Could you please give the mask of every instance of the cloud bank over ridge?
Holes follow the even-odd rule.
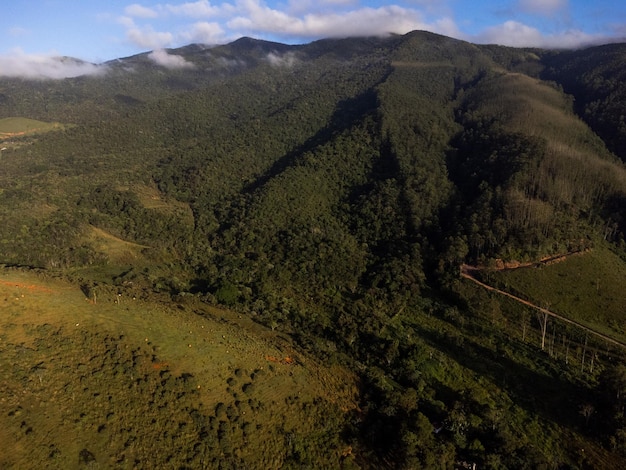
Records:
[[[177,58],[169,57],[163,50],[193,43],[212,45],[228,43],[244,36],[291,44],[308,42],[323,38],[401,34],[414,30],[424,30],[479,44],[489,43],[517,47],[574,48],[604,43],[623,41],[626,36],[626,6],[616,6],[614,0],[521,0],[462,2],[455,0],[326,0],[139,0],[126,3],[95,0],[78,5],[63,2],[52,5],[45,0],[31,0],[42,8],[28,11],[21,16],[27,19],[36,17],[32,12],[49,8],[40,14],[45,17],[45,24],[30,25],[0,17],[0,35],[4,32],[5,43],[10,45],[7,53],[0,50],[0,76],[15,76],[60,78],[99,72],[93,64],[71,64],[56,60],[57,53],[35,54],[22,44],[40,44],[80,58],[86,55],[68,53],[63,46],[68,44],[71,50],[91,50],[106,45],[116,52],[108,52],[109,60],[153,50],[152,61],[166,67],[189,66]],[[81,8],[90,12],[91,16],[75,18]],[[26,53],[15,52],[18,48],[31,51]],[[90,53],[92,57],[102,57],[100,53]]]
[[[13,77],[20,77],[32,79],[57,79],[68,78],[86,75],[94,75],[106,72],[106,66],[93,64],[76,60],[71,58],[50,55],[34,54],[26,54],[21,51],[17,50],[10,54],[0,55],[0,76]]]
[[[491,43],[520,47],[577,47],[620,40],[619,32],[626,29],[626,17],[601,32],[587,32],[563,19],[571,18],[571,0],[514,0],[504,9],[496,1],[491,7],[493,14],[502,18],[500,23],[485,25],[473,32],[465,32],[468,22],[463,11],[455,11],[453,0],[398,0],[393,4],[352,0],[290,0],[287,4],[253,0],[233,0],[221,3],[198,0],[193,2],[144,5],[136,3],[126,7],[119,21],[132,26],[127,29],[127,39],[138,47],[172,47],[191,42],[210,44],[224,43],[245,36],[288,42],[306,42],[320,38],[395,34],[403,34],[413,30],[424,30],[477,43]],[[529,20],[538,18],[555,25],[546,32],[533,25]],[[171,18],[176,18],[180,27],[175,30],[165,28]],[[468,13],[474,7],[468,5]]]

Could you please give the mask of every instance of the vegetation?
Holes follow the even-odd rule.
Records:
[[[592,251],[573,255],[560,262],[537,269],[518,269],[496,273],[490,276],[492,283],[506,287],[513,286],[518,293],[540,305],[548,306],[572,319],[580,321],[599,330],[607,332],[622,341],[626,342],[623,320],[623,307],[626,303],[626,299],[622,281],[626,274],[624,260],[611,251],[603,244],[598,243]]]
[[[102,421],[102,409],[122,413],[122,401],[113,400],[84,418],[85,445],[66,454],[86,465],[105,457],[120,465],[293,467],[436,468],[618,468],[626,459],[623,408],[624,348],[589,332],[584,326],[624,341],[619,284],[624,272],[626,173],[620,152],[618,105],[624,80],[591,78],[622,75],[623,44],[572,53],[479,46],[423,32],[401,36],[319,41],[299,47],[245,39],[211,50],[195,45],[173,51],[195,66],[172,71],[155,66],[145,54],[112,62],[104,76],[43,82],[0,79],[0,117],[24,117],[68,124],[57,132],[19,137],[19,145],[7,146],[0,159],[0,262],[22,269],[41,270],[83,289],[83,302],[142,300],[119,317],[126,330],[95,328],[79,338],[68,332],[25,334],[34,345],[27,361],[19,358],[17,336],[0,354],[2,362],[20,365],[5,379],[15,384],[45,349],[68,361],[90,348],[97,351],[87,364],[90,374],[120,386],[134,426]],[[176,312],[190,323],[233,321],[252,345],[269,337],[289,345],[289,352],[274,350],[261,356],[277,378],[259,380],[259,356],[244,355],[220,375],[224,390],[199,398],[190,391],[208,376],[177,347],[165,347],[188,330]],[[183,395],[178,429],[147,422],[145,400],[168,413],[170,392]],[[165,384],[146,372],[139,389],[125,390],[118,376],[150,364],[169,363]],[[498,268],[574,253],[567,261],[536,269],[502,271]],[[291,377],[298,394],[279,384],[278,369],[294,363],[300,368]],[[478,265],[483,286],[459,276],[462,264]],[[140,343],[156,327],[160,333],[161,351]],[[336,385],[331,370],[359,389]],[[168,306],[150,319],[154,299]],[[20,447],[55,444],[43,441],[19,441]],[[23,457],[7,457],[7,465],[21,465]],[[128,347],[144,359],[118,354]],[[56,380],[78,385],[60,372]],[[107,442],[97,428],[111,429]],[[496,287],[519,298],[499,294],[488,287]],[[98,381],[85,386],[101,394]],[[214,345],[222,356],[230,345]],[[122,444],[112,433],[128,435]],[[57,389],[45,388],[37,399]]]
[[[0,285],[0,296],[4,304],[2,320],[2,358],[13,366],[1,368],[5,394],[0,407],[3,425],[0,435],[5,444],[0,454],[2,468],[167,467],[281,467],[309,461],[332,467],[346,449],[341,441],[342,409],[354,409],[355,376],[342,367],[323,367],[305,356],[297,356],[298,362],[285,363],[267,358],[293,356],[291,343],[258,327],[250,327],[235,316],[214,319],[212,309],[193,303],[174,307],[153,299],[146,301],[101,285],[88,291],[32,273],[25,274],[4,268]]]

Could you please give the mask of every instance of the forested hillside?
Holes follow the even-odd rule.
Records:
[[[607,332],[617,342],[609,344],[577,327],[541,316],[535,309],[495,294],[460,276],[462,264],[476,266],[485,282],[495,281],[497,267],[592,251],[611,254],[587,259],[626,263],[626,128],[624,122],[626,45],[618,44],[577,51],[549,51],[476,45],[420,31],[402,36],[319,41],[299,47],[246,39],[211,48],[195,45],[167,52],[185,59],[187,66],[170,70],[154,64],[146,54],[104,64],[101,75],[53,81],[0,78],[0,118],[20,117],[64,124],[44,133],[0,133],[0,263],[26,269],[42,269],[81,285],[86,292],[109,288],[138,296],[167,295],[174,303],[186,298],[231,309],[290,337],[298,347],[325,363],[346,365],[360,375],[359,408],[345,413],[341,440],[352,449],[336,466],[371,468],[522,468],[618,468],[626,462],[626,422],[623,415],[625,319],[604,317],[584,325]],[[596,295],[614,296],[609,286],[620,283],[593,272],[590,263],[578,268],[578,279],[548,275],[551,291],[568,291],[559,281],[597,286]],[[524,290],[525,299],[545,309],[560,302],[534,297],[537,287]],[[293,466],[316,465],[314,454],[293,453]],[[499,286],[522,296],[522,281],[505,278]],[[576,303],[558,313],[577,319]],[[552,350],[544,345],[551,330]],[[236,466],[236,452],[225,456]]]

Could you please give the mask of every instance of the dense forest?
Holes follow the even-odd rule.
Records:
[[[344,415],[342,439],[354,450],[341,464],[347,468],[574,468],[618,468],[626,463],[626,367],[622,346],[609,344],[566,322],[550,322],[533,309],[489,291],[460,276],[462,264],[475,266],[483,281],[541,304],[510,278],[497,279],[497,266],[594,251],[607,254],[614,263],[626,263],[626,203],[625,44],[615,44],[571,52],[480,46],[420,31],[402,36],[324,40],[296,47],[244,38],[222,47],[189,46],[168,52],[185,58],[193,67],[167,70],[151,62],[146,54],[107,63],[105,74],[60,80],[0,79],[0,118],[20,117],[64,124],[62,128],[43,133],[4,137],[0,163],[0,264],[28,269],[43,269],[90,289],[107,287],[144,296],[167,295],[176,303],[188,298],[230,309],[289,336],[300,349],[329,364],[345,364],[360,375],[359,408]],[[102,248],[102,232],[140,247],[134,257]],[[626,340],[624,319],[588,326],[605,330],[619,343]],[[313,458],[302,452],[293,457],[293,467],[317,466]],[[595,274],[569,282],[609,284]]]

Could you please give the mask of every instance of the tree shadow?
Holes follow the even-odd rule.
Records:
[[[244,193],[253,193],[289,168],[299,163],[299,157],[327,143],[336,135],[350,128],[356,124],[377,107],[377,96],[375,91],[371,89],[364,93],[351,98],[345,99],[338,103],[328,125],[320,130],[301,145],[277,159],[268,170],[244,188]]]
[[[589,399],[592,391],[584,386],[546,372],[535,371],[491,349],[487,348],[464,336],[449,335],[424,329],[415,324],[413,327],[427,344],[453,359],[462,366],[487,379],[507,393],[514,403],[530,413],[539,415],[541,418],[579,432],[584,421],[579,412],[581,404]]]

